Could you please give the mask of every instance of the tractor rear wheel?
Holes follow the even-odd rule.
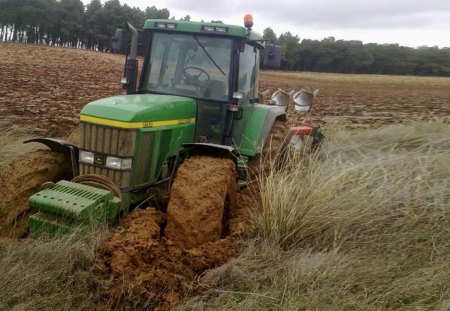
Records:
[[[28,198],[39,190],[43,183],[51,181],[55,182],[62,179],[71,179],[72,175],[70,160],[67,156],[57,152],[49,150],[39,150],[22,155],[15,160],[4,169],[0,176],[0,236],[6,237],[17,238],[24,236],[28,229],[28,217],[31,211],[28,205]]]
[[[171,193],[167,211],[167,225],[165,229],[165,236],[186,249],[192,248],[204,243],[217,240],[227,234],[228,220],[228,215],[234,211],[236,206],[236,190],[237,186],[235,165],[232,160],[205,156],[195,156],[186,160],[180,167],[171,189]]]
[[[270,173],[270,171],[278,165],[282,164],[283,158],[286,152],[290,140],[289,137],[289,127],[287,122],[276,120],[273,125],[268,137],[265,143],[261,153],[249,159],[248,164],[248,175],[251,182],[262,173],[266,175]]]

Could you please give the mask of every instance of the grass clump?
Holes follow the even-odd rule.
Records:
[[[224,266],[205,274],[204,282],[214,285],[213,295],[188,301],[181,309],[250,310],[448,310],[450,306],[450,292],[448,288],[450,281],[450,169],[450,127],[440,122],[390,126],[374,130],[330,130],[319,153],[307,157],[294,154],[285,169],[272,172],[261,181],[261,212],[254,216],[259,234],[251,244],[245,247],[241,255]]]
[[[94,302],[97,296],[97,282],[91,272],[95,257],[95,250],[102,241],[102,233],[82,238],[74,235],[70,236],[63,236],[50,240],[31,239],[4,241],[0,244],[0,289],[0,310],[80,310],[92,308]]]

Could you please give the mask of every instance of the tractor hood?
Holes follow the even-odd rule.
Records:
[[[105,98],[89,103],[81,110],[80,117],[81,121],[98,123],[99,120],[105,120],[105,125],[118,126],[126,123],[130,125],[129,127],[134,127],[133,124],[160,121],[179,121],[179,123],[190,123],[196,116],[196,103],[194,99],[179,96],[147,94],[138,94],[134,95],[123,95]],[[118,121],[116,125],[114,122],[108,124],[106,120]]]

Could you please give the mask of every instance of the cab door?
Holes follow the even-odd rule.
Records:
[[[259,54],[259,50],[255,47],[246,43],[243,51],[240,52],[239,59],[239,66],[237,91],[243,94],[243,98],[239,102],[241,110],[239,113],[235,113],[232,134],[232,144],[239,148],[242,142],[245,138],[243,135],[248,120],[252,112],[257,98],[258,98]]]

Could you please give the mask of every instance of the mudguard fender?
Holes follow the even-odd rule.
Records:
[[[283,107],[259,104],[254,107],[252,114],[249,119],[243,135],[242,143],[239,150],[241,155],[250,156],[254,156],[259,153],[260,153],[269,135],[275,121],[276,120],[286,121],[286,113]]]
[[[44,144],[52,150],[57,152],[62,153],[70,157],[73,175],[75,177],[79,175],[78,159],[79,155],[79,148],[71,143],[61,139],[53,138],[46,138],[40,137],[42,138],[35,138],[27,140],[23,142],[24,144],[33,142],[40,143]]]
[[[184,147],[188,150],[190,154],[195,154],[208,155],[217,157],[228,158],[232,160],[237,166],[237,161],[238,155],[235,148],[230,146],[208,143],[187,143],[182,145]]]

